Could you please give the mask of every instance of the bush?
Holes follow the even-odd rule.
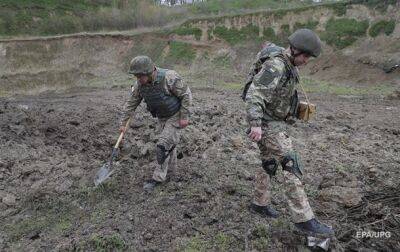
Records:
[[[392,34],[395,28],[396,24],[394,20],[387,21],[385,20],[381,20],[372,25],[370,29],[369,30],[369,34],[371,37],[375,37],[382,33],[384,33],[387,35],[388,35]]]
[[[249,26],[244,27],[240,30],[233,28],[229,29],[225,27],[221,26],[217,26],[213,31],[214,35],[226,41],[231,45],[235,45],[243,41],[250,39],[259,39],[259,29],[257,26],[251,25],[247,25]]]
[[[356,41],[358,37],[364,36],[369,26],[369,22],[365,20],[366,21],[359,21],[352,19],[343,18],[341,19],[331,19],[327,21],[326,28],[326,32],[320,37],[324,40],[330,45],[335,46],[340,49],[344,48],[352,44]]]
[[[201,29],[197,28],[188,27],[182,26],[184,27],[179,27],[172,32],[178,35],[194,35],[196,39],[196,40],[200,40],[202,33]]]

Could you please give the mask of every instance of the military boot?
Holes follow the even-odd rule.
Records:
[[[301,231],[310,235],[327,235],[329,236],[334,234],[334,230],[330,227],[320,222],[314,218],[305,222],[297,223],[295,223],[296,228],[297,228]]]
[[[154,190],[155,187],[162,184],[162,182],[157,181],[153,179],[149,179],[151,180],[147,180],[144,184],[143,188],[144,190],[149,192]]]
[[[260,206],[253,203],[251,203],[250,208],[250,210],[259,214],[263,216],[264,217],[277,218],[279,215],[277,211],[273,208],[270,206]]]

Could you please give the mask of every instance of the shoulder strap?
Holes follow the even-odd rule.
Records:
[[[277,46],[276,45],[272,43],[268,43],[268,45],[263,48],[257,55],[257,60],[255,64],[262,66],[263,63],[267,60],[273,57],[277,56],[283,52],[284,48]],[[248,90],[253,80],[253,77],[262,69],[254,69],[254,75],[250,78],[249,78],[245,84],[241,97],[243,101],[245,101]]]
[[[157,68],[157,74],[156,81],[159,82],[160,82],[165,78],[167,69],[159,68]]]

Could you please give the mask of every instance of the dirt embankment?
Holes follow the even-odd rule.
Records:
[[[218,60],[228,64],[233,72],[239,72],[245,76],[248,66],[259,49],[262,40],[272,38],[285,45],[289,32],[303,25],[312,26],[324,39],[324,54],[318,59],[310,63],[305,73],[315,79],[343,83],[358,84],[362,85],[383,82],[390,85],[400,86],[400,68],[392,68],[399,64],[400,54],[398,43],[400,35],[399,14],[398,7],[390,6],[385,13],[362,5],[350,5],[345,7],[343,13],[339,14],[337,8],[321,6],[295,10],[286,10],[271,12],[264,12],[223,17],[197,19],[169,28],[164,31],[150,31],[133,35],[133,31],[107,34],[76,35],[47,38],[6,40],[0,41],[0,96],[19,93],[32,93],[52,89],[60,89],[75,86],[111,86],[128,82],[127,65],[131,58],[140,54],[146,54],[164,66],[183,65],[190,71],[195,71],[194,66],[205,58],[209,61],[200,63],[212,65],[218,72],[220,66],[214,65]],[[354,38],[356,42],[342,50],[334,50],[327,44],[325,36],[331,32],[340,40],[345,40],[353,34],[347,34],[352,22],[361,26],[366,22],[370,30],[378,21],[389,20],[394,24],[393,30],[388,36],[383,33],[374,38],[368,35],[369,31],[365,30],[364,34]],[[331,19],[345,20],[342,23],[328,24]],[[219,55],[218,51],[229,51],[229,57]],[[326,31],[329,27],[333,31]],[[269,32],[265,33],[270,28]]]
[[[194,107],[191,126],[184,130],[179,152],[183,155],[174,174],[170,174],[170,182],[150,194],[143,193],[142,187],[144,180],[150,177],[154,166],[155,122],[143,108],[139,109],[121,152],[119,163],[120,171],[103,187],[94,189],[92,180],[95,172],[108,157],[117,133],[119,112],[129,90],[80,89],[61,94],[49,93],[36,96],[0,99],[0,161],[0,224],[3,228],[0,234],[0,249],[4,251],[13,250],[87,250],[125,248],[135,248],[140,251],[151,250],[218,250],[239,251],[255,249],[261,251],[294,251],[303,245],[303,238],[295,234],[286,209],[280,175],[273,181],[273,203],[283,215],[277,220],[262,219],[246,210],[252,198],[252,180],[256,170],[261,169],[256,146],[247,139],[244,133],[246,126],[244,108],[237,92],[208,89],[194,89]],[[399,249],[398,225],[400,208],[398,191],[399,185],[399,116],[399,100],[390,100],[373,97],[328,97],[323,94],[314,94],[310,97],[318,106],[318,117],[309,124],[297,123],[291,130],[306,169],[303,179],[314,210],[319,218],[335,227],[337,239],[332,246],[337,249],[356,250],[363,248],[387,251]],[[356,237],[356,231],[391,231],[391,238],[377,239],[360,239]]]

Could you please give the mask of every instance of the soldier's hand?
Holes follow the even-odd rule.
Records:
[[[254,141],[257,142],[261,140],[262,135],[262,131],[261,127],[251,127],[251,130],[248,136]]]
[[[190,121],[186,120],[181,119],[180,121],[179,119],[179,127],[182,128],[186,128],[184,127],[188,126],[189,122]]]
[[[126,131],[126,127],[124,126],[120,126],[119,130],[121,133]]]

